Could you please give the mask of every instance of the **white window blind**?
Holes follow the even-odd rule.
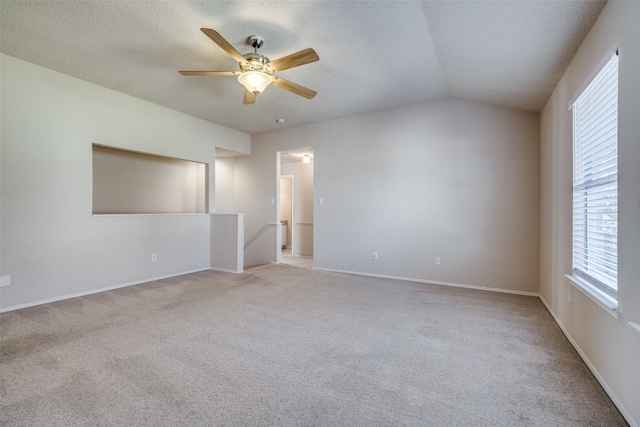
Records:
[[[573,187],[573,275],[581,278],[614,298],[617,294],[617,252],[618,218],[617,187],[618,173],[618,58],[617,51],[572,105],[574,120],[574,164]]]

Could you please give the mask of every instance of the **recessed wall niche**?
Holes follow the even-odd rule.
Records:
[[[208,164],[108,147],[94,144],[92,148],[93,176],[93,214],[164,214],[207,213],[207,182]]]

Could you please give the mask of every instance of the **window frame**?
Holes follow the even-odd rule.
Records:
[[[618,204],[618,167],[619,163],[618,148],[618,51],[616,48],[601,64],[571,102],[573,128],[572,133],[573,147],[572,212],[572,273],[565,276],[583,293],[615,317],[619,319],[617,274],[618,268],[618,230],[617,226]],[[615,113],[615,121],[610,120],[609,129],[613,129],[615,138],[602,139],[593,137],[597,132],[588,130],[589,136],[594,139],[582,139],[583,133],[586,127],[581,120],[592,110],[598,110],[603,107],[611,110],[611,114]],[[599,175],[596,179],[590,178],[593,160],[601,160],[606,156],[596,153],[607,152],[608,159],[612,166],[608,166],[606,171],[598,170]],[[606,93],[613,96],[608,101],[615,101],[612,107],[601,99],[595,100],[590,97],[594,94]],[[611,248],[611,225],[604,225],[615,222],[615,249]],[[589,253],[602,254],[601,260],[589,262],[594,257]],[[592,126],[599,115],[589,117],[588,123]],[[606,128],[598,122],[598,130]],[[592,204],[594,200],[603,203],[599,205]],[[615,73],[611,74],[612,66],[616,66]],[[609,218],[605,221],[605,212]],[[611,219],[613,212],[616,219]],[[583,104],[593,100],[593,103]],[[615,211],[611,210],[615,205]]]

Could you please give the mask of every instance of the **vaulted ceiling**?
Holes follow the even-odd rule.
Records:
[[[604,1],[243,1],[0,1],[0,51],[11,55],[94,83],[228,127],[253,134],[280,128],[317,122],[450,96],[539,113],[603,6]],[[281,77],[317,91],[319,95],[310,100],[273,86],[267,88],[254,105],[242,105],[244,89],[234,77],[190,77],[179,75],[178,70],[238,70],[238,63],[200,31],[202,27],[215,29],[241,53],[252,52],[246,38],[254,33],[266,39],[260,52],[273,60],[310,47],[318,53],[320,61],[280,72]],[[285,124],[276,124],[277,118],[285,118]]]

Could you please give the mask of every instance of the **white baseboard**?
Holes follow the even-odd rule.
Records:
[[[488,287],[481,286],[438,281],[398,276],[377,274],[345,270],[341,270],[314,266],[312,269],[317,270],[349,274],[372,277],[382,278],[429,284],[463,288],[496,292],[530,296],[539,297],[539,294],[535,292],[520,291],[500,288]]]
[[[210,268],[201,268],[203,269],[198,269],[186,271],[174,274],[155,277],[127,283],[101,288],[93,290],[76,293],[33,302],[29,303],[12,306],[4,308],[0,308],[0,313],[12,311],[35,306],[54,302],[74,298],[112,290],[149,282],[183,275],[203,271],[210,270]]]
[[[239,274],[244,272],[244,270],[238,270],[219,268],[211,267],[210,270],[230,273]]]
[[[472,285],[437,281],[397,276],[368,273],[319,267],[312,267],[316,270],[364,276],[438,285],[505,293],[538,297],[542,302],[567,339],[572,345],[628,423],[632,427],[638,427],[613,391],[583,351],[571,336],[544,298],[538,293]],[[202,271],[211,270],[239,274],[243,271],[214,268],[203,268],[136,281],[68,295],[0,309],[0,313],[6,312],[88,295],[168,278]]]
[[[465,288],[479,290],[516,294],[520,295],[535,296],[539,298],[551,315],[554,320],[568,340],[575,349],[614,404],[631,427],[638,427],[638,425],[632,418],[613,391],[583,351],[573,339],[564,326],[543,297],[539,293],[504,289],[446,282],[427,280],[405,277],[358,272],[354,271],[333,269],[320,267],[313,267],[314,270],[318,270],[348,274],[408,281],[413,282]]]
[[[634,420],[633,420],[611,388],[609,386],[602,376],[591,362],[583,351],[571,336],[545,299],[540,295],[538,296],[565,336],[580,356],[589,369],[603,388],[614,404],[631,427],[638,427]]]

